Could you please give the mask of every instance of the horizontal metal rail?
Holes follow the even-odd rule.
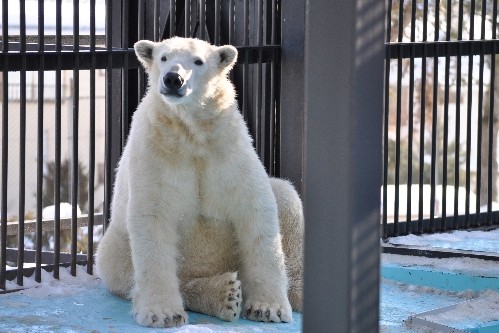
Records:
[[[7,222],[7,235],[17,235],[19,228],[19,221]],[[24,220],[24,232],[26,233],[35,232],[37,220],[33,219],[34,220]],[[47,219],[42,221],[42,231],[54,231],[54,219]],[[71,229],[72,218],[60,218],[60,230],[64,230]],[[87,227],[89,218],[87,214],[76,218],[77,223],[77,227]],[[103,214],[94,214],[94,225],[102,225],[103,221]]]
[[[60,263],[57,267],[53,264],[44,264],[40,267],[44,270],[48,272],[53,272],[56,268],[62,267],[66,267],[66,268],[71,266],[71,262]],[[17,277],[19,273],[18,268],[13,268],[15,269],[5,271],[5,280],[11,281]],[[34,273],[36,268],[34,267],[27,267],[22,269],[22,277],[31,277]],[[78,254],[76,264],[78,265],[85,266],[87,263],[86,255],[82,255]],[[0,294],[3,294],[18,291],[24,289],[21,285],[19,288],[6,290],[0,288]],[[65,258],[66,253],[60,253],[59,261],[61,258]],[[70,259],[71,261],[71,254],[69,254]],[[80,259],[84,257],[86,259]]]
[[[15,71],[35,71],[39,69],[41,58],[44,62],[44,69],[47,71],[59,69],[62,70],[73,70],[77,62],[79,70],[86,70],[91,69],[94,60],[95,69],[104,69],[110,66],[114,69],[119,69],[123,68],[125,61],[125,57],[128,62],[128,69],[138,68],[140,64],[136,58],[133,48],[126,49],[114,48],[112,50],[99,48],[94,51],[87,50],[82,46],[79,51],[51,51],[49,45],[47,45],[47,50],[42,53],[34,51],[32,52],[16,52],[0,53],[0,70]],[[237,47],[239,53],[237,64],[254,64],[271,63],[279,56],[280,46],[272,45],[265,46],[247,46]],[[60,62],[58,65],[58,58]]]
[[[439,57],[444,57],[448,56],[455,57],[483,55],[488,55],[495,54],[499,48],[499,40],[470,40],[466,41],[440,41],[422,42],[392,43],[385,43],[386,51],[385,58],[388,59],[408,58]]]
[[[43,251],[41,258],[41,265],[51,265],[54,263],[54,259],[55,255],[54,251]],[[24,249],[24,263],[35,263],[35,260],[37,251],[35,250]],[[18,248],[6,248],[6,260],[14,262],[17,260],[18,254]],[[60,252],[59,256],[60,263],[71,263],[71,253],[65,252]],[[82,263],[87,260],[87,254],[77,254],[77,260]],[[15,270],[14,266],[11,270]]]
[[[499,221],[499,211],[491,211],[490,213],[484,212],[477,214],[473,213],[469,215],[447,216],[444,218],[441,217],[427,218],[421,220],[403,221],[399,221],[397,227],[401,230],[416,230],[420,227],[423,228],[419,231],[423,233],[431,232],[446,231],[459,228],[466,228],[466,219],[473,219],[475,223],[475,226],[482,226],[486,229],[494,229],[498,227],[496,221]],[[395,235],[395,223],[387,223],[386,226],[381,225],[381,231],[384,232],[384,227],[389,235]],[[495,223],[491,225],[486,225],[488,218]]]
[[[431,258],[445,259],[446,258],[468,258],[486,260],[495,261],[499,261],[499,255],[496,255],[488,253],[462,250],[440,249],[432,248],[433,249],[424,248],[420,248],[411,246],[386,244],[381,245],[381,252],[388,254],[407,255]]]
[[[93,36],[87,35],[78,35],[79,44],[84,45],[92,44],[90,42],[92,37],[95,38],[95,45],[105,45],[105,35],[97,35]],[[45,45],[52,44],[56,44],[57,35],[44,35],[42,39]],[[72,45],[74,38],[72,35],[61,35],[60,38],[62,45]],[[40,39],[38,35],[26,35],[26,43],[34,43],[38,44]],[[9,43],[16,42],[20,42],[20,35],[12,35],[8,37]]]

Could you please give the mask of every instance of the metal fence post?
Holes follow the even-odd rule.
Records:
[[[104,226],[109,223],[110,213],[110,206],[112,195],[112,190],[114,183],[115,175],[114,171],[116,168],[121,154],[122,136],[121,130],[115,130],[121,128],[122,116],[122,69],[113,69],[112,60],[112,52],[113,48],[121,48],[123,41],[122,29],[123,19],[121,15],[122,5],[122,0],[106,0],[106,48],[109,52],[108,66],[106,70],[106,167],[105,183]]]
[[[303,172],[303,154],[304,76],[304,57],[305,9],[305,0],[288,0],[281,2],[281,63],[280,116],[280,159],[279,163],[280,169],[280,177],[288,179],[292,182],[300,193],[302,192]]]
[[[308,0],[305,8],[304,117],[304,177],[303,192],[306,224],[305,247],[304,332],[377,332],[379,323],[379,221],[381,170],[382,114],[383,100],[384,2],[373,0],[343,0],[332,3],[325,0]]]

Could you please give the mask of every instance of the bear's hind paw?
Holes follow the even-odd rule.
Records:
[[[218,315],[217,315],[220,319],[228,321],[234,321],[238,319],[240,315],[242,303],[241,283],[237,278],[237,273],[231,273],[229,279],[225,281],[224,286],[221,292],[221,307]]]

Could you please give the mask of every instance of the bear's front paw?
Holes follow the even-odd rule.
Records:
[[[148,306],[136,307],[134,311],[135,318],[138,324],[142,326],[153,327],[174,327],[183,325],[188,322],[188,317],[185,311],[180,309],[173,310],[163,305],[156,305],[152,306]]]
[[[265,322],[292,322],[292,311],[288,301],[288,304],[268,303],[256,301],[248,300],[245,304],[243,312],[244,316],[249,320]]]
[[[239,280],[237,280],[237,273],[229,273],[224,275],[225,280],[224,285],[221,291],[221,300],[222,298],[220,313],[219,311],[218,317],[224,320],[229,321],[234,321],[238,319],[240,314],[242,305],[241,288],[241,284]]]

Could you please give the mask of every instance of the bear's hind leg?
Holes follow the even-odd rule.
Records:
[[[278,208],[280,228],[282,240],[283,251],[285,255],[285,260],[289,286],[288,293],[289,300],[293,310],[302,312],[302,297],[303,251],[304,221],[302,203],[294,187],[286,180],[275,178],[270,178],[270,182],[275,196]]]
[[[96,260],[97,271],[98,275],[110,291],[114,294],[124,298],[130,298],[130,293],[133,287],[133,267],[131,259],[131,251],[128,236],[116,227],[111,224],[98,245]]]
[[[242,299],[241,286],[240,282],[237,278],[237,272],[231,272],[211,277],[201,278],[195,278],[181,285],[181,290],[185,305],[188,310],[209,315],[214,316],[226,321],[234,321],[238,319],[240,315]]]

